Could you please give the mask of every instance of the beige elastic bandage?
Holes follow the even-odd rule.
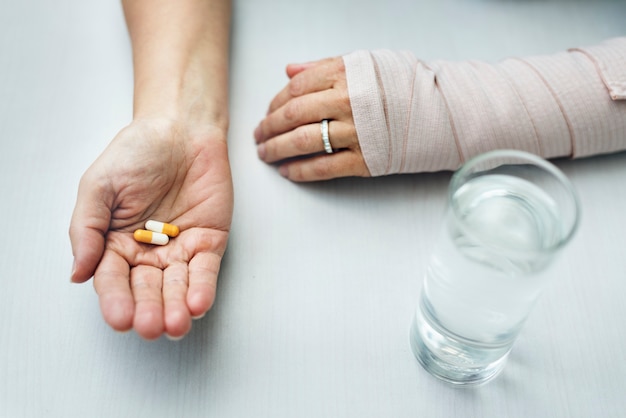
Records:
[[[412,53],[387,51],[360,51],[344,56],[349,94],[359,143],[371,176],[392,174],[456,169],[468,158],[489,150],[506,148],[524,150],[546,158],[565,157],[580,157],[626,150],[626,38],[615,38],[596,46],[572,49],[555,55],[508,59],[496,64],[472,61],[466,62],[420,62]]]

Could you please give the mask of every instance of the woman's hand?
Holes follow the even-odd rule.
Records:
[[[102,154],[84,174],[80,183],[77,200],[70,227],[70,236],[75,261],[71,279],[75,282],[87,281],[93,274],[104,320],[115,330],[124,331],[134,328],[138,334],[147,339],[154,339],[165,333],[172,338],[182,337],[190,330],[192,317],[202,316],[211,306],[214,300],[219,267],[227,242],[233,210],[233,192],[228,158],[225,132],[213,127],[191,130],[178,122],[159,120],[137,120],[121,131]],[[163,247],[137,243],[133,237],[134,230],[143,228],[149,218],[174,224],[180,227],[180,234]]]
[[[278,163],[280,172],[284,177],[297,182],[324,180],[338,177],[355,176],[369,177],[370,175],[360,149],[354,124],[347,86],[344,64],[342,58],[337,57],[310,63],[288,65],[286,71],[290,80],[287,85],[271,102],[267,116],[261,122],[254,132],[259,158],[268,163]],[[323,119],[329,119],[329,137],[334,153],[328,154],[324,150],[320,126]]]

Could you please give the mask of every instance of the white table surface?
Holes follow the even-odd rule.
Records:
[[[119,1],[0,1],[0,9],[0,329],[0,417],[624,417],[626,406],[626,154],[557,162],[578,188],[584,213],[580,230],[556,269],[557,276],[544,293],[515,346],[505,372],[489,385],[469,390],[451,388],[428,375],[416,362],[408,346],[408,328],[444,203],[449,173],[395,176],[375,179],[347,179],[307,185],[291,184],[257,158],[251,134],[274,94],[285,84],[284,64],[366,49],[410,49],[423,59],[480,59],[493,61],[509,56],[556,52],[626,33],[626,1],[403,0],[378,1],[340,0],[235,0],[232,51],[230,152],[236,193],[236,205],[229,247],[222,268],[215,307],[182,342],[143,341],[135,333],[117,334],[103,323],[92,284],[70,285],[71,254],[67,230],[80,176],[132,114],[132,79],[129,43]]]

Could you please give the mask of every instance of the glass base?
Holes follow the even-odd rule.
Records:
[[[425,319],[419,307],[411,326],[410,337],[410,342],[413,353],[421,365],[432,375],[442,380],[457,386],[472,386],[484,384],[497,376],[504,367],[512,344],[496,346],[478,344],[470,341],[465,341],[460,337],[447,335],[438,330]]]

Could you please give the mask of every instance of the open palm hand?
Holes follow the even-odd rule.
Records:
[[[70,227],[70,235],[75,261],[71,280],[81,282],[93,277],[104,319],[114,329],[122,331],[134,328],[143,338],[154,339],[164,333],[173,338],[182,337],[190,330],[192,317],[202,316],[213,304],[221,259],[226,247],[233,210],[233,193],[224,132],[214,128],[192,132],[171,121],[148,120],[134,122],[119,133],[110,145],[86,172],[81,180],[77,201]],[[133,238],[133,231],[142,227],[149,218],[178,225],[182,232],[165,246],[155,246],[136,242]]]

